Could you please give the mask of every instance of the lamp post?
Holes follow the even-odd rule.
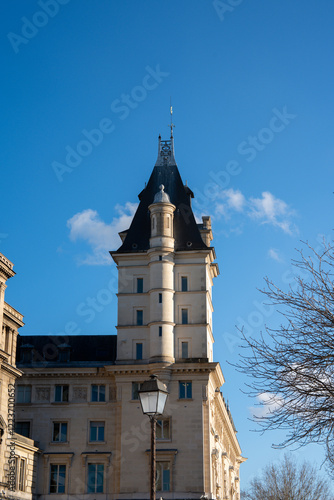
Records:
[[[144,382],[141,386],[140,390],[138,391],[143,413],[149,416],[151,423],[151,475],[150,500],[155,500],[156,492],[156,423],[157,417],[163,414],[164,409],[168,394],[166,386],[158,379],[156,375],[151,375],[149,380]]]

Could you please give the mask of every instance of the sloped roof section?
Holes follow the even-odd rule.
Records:
[[[169,196],[170,202],[176,206],[174,214],[174,227],[175,251],[207,249],[207,247],[203,241],[196,222],[191,206],[192,191],[183,184],[174,156],[173,136],[170,140],[162,141],[159,135],[159,142],[158,157],[156,163],[146,187],[139,195],[140,202],[129,229],[123,243],[116,253],[141,252],[145,251],[149,249],[150,227],[150,215],[148,207],[153,203],[155,195],[160,191],[159,186],[164,184],[164,190]]]
[[[116,359],[117,339],[117,335],[71,335],[66,337],[54,335],[19,335],[17,345],[17,363],[18,367],[40,364],[51,367],[55,365],[88,365],[97,366],[109,364],[114,364]],[[61,362],[60,354],[65,349],[70,351],[69,361]],[[31,351],[31,355],[28,359],[23,353],[27,350]]]

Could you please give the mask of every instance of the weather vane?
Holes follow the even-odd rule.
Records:
[[[175,127],[175,126],[172,122],[173,109],[172,108],[171,97],[170,99],[170,110],[171,120],[170,125],[167,125],[170,127],[171,131],[171,139],[173,136],[173,127]]]

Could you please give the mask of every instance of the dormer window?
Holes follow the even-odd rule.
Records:
[[[70,361],[70,349],[71,349],[70,345],[66,344],[60,344],[58,347],[59,350],[58,355],[58,362],[62,363],[66,363]]]
[[[19,362],[27,364],[32,362],[33,345],[29,344],[25,344],[20,347],[20,355]]]

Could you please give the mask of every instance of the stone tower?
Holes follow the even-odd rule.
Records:
[[[215,255],[214,248],[209,246],[212,238],[210,217],[204,217],[201,224],[196,223],[191,207],[192,191],[182,181],[175,161],[173,138],[162,141],[159,136],[158,157],[147,186],[139,195],[140,203],[129,230],[121,233],[122,245],[117,251],[110,253],[119,267],[117,363],[147,363],[162,362],[173,363],[177,360],[186,359],[205,359],[212,362],[213,335],[212,330],[212,309],[211,291],[213,278],[218,275],[218,266],[214,263]]]

